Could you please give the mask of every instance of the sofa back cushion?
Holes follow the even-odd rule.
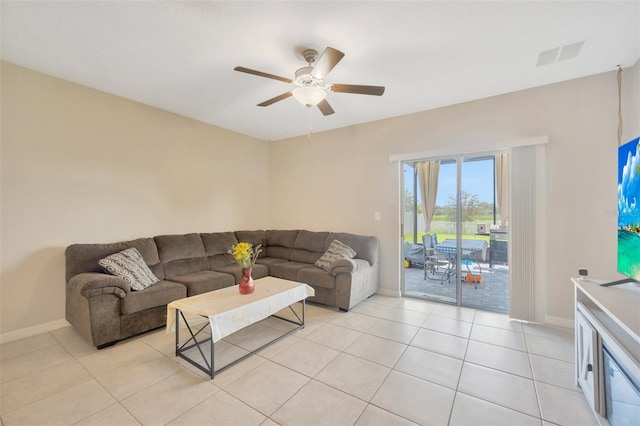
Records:
[[[154,237],[158,250],[159,258],[163,265],[166,277],[169,278],[209,269],[209,263],[207,259],[204,247],[200,234],[192,233],[193,234],[175,235],[163,235]]]
[[[350,247],[356,252],[356,258],[366,260],[372,265],[378,262],[379,250],[379,241],[377,237],[371,236],[364,236],[346,233],[329,233],[325,242],[325,252],[329,247],[333,240],[337,240]]]
[[[300,230],[297,235],[293,250],[290,254],[290,260],[298,262],[314,264],[324,253],[324,245],[329,232],[315,232],[303,230]]]
[[[262,230],[258,230],[256,231],[235,231],[234,233],[238,242],[246,242],[252,244],[255,248],[258,244],[265,248],[267,244],[267,236],[266,231]],[[266,250],[263,250],[258,257],[262,258],[267,256]]]
[[[232,255],[227,252],[239,242],[233,232],[221,232],[219,233],[204,233],[200,234],[204,245],[205,250],[209,263],[210,268],[214,268],[237,263],[234,260]]]
[[[129,248],[136,248],[142,256],[145,262],[150,268],[153,273],[161,280],[165,277],[163,268],[160,261],[156,244],[153,238],[141,238],[139,239],[121,242],[101,244],[73,244],[67,247],[65,252],[66,272],[66,280],[68,281],[74,276],[81,273],[90,272],[103,272],[103,269],[99,266],[98,261],[108,256],[122,251]]]
[[[297,230],[266,230],[267,240],[267,244],[266,255],[269,257],[273,257],[283,259],[290,260],[290,256],[295,244],[298,232]]]

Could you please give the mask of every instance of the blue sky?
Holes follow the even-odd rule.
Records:
[[[477,194],[480,202],[493,202],[493,161],[472,161],[463,163],[462,170],[462,190],[471,194]],[[437,206],[443,206],[448,204],[450,196],[454,196],[456,189],[456,163],[442,164],[440,168],[439,186],[436,203]],[[411,173],[405,174],[405,186],[412,192],[412,186]],[[418,193],[418,201],[421,201]]]

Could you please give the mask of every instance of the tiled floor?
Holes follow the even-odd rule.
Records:
[[[476,263],[469,268],[470,272],[481,275],[481,282],[476,285],[467,283],[462,283],[462,299],[464,305],[507,312],[509,311],[508,265],[496,264],[480,263],[481,270]],[[423,269],[419,267],[404,268],[405,294],[414,297],[428,297],[448,301],[455,301],[455,276],[452,277],[450,282],[446,280],[425,278]]]
[[[307,304],[307,326],[209,380],[205,374],[173,356],[173,337],[160,330],[97,352],[69,327],[1,346],[1,418],[4,425],[72,424],[81,425],[193,425],[198,424],[221,425],[414,425],[596,425],[583,395],[573,384],[573,330],[509,321],[505,315],[409,299],[399,299],[375,295],[347,313]],[[281,325],[271,318],[232,338],[230,343],[215,346],[221,357],[236,356],[265,334],[270,334]]]

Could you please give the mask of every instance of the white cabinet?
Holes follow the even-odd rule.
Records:
[[[600,382],[600,367],[601,363],[599,359],[600,349],[599,337],[597,332],[580,310],[576,310],[576,344],[577,380],[585,395],[587,400],[595,412],[599,412],[600,408],[598,399]]]

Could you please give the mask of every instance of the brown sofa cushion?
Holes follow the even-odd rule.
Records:
[[[322,269],[315,267],[309,267],[298,270],[296,282],[297,281],[311,285],[315,287],[320,287],[328,289],[334,289],[336,284],[336,280],[334,276],[330,273]]]
[[[191,296],[216,290],[235,285],[235,280],[233,275],[214,271],[206,270],[173,277],[172,280],[181,284],[187,288],[187,296]]]
[[[329,232],[315,232],[303,230],[299,230],[295,243],[294,248],[299,249],[315,252],[323,253],[325,250],[324,246]]]
[[[304,263],[293,262],[289,261],[289,262],[274,263],[269,266],[270,275],[275,277],[289,280],[293,281],[297,281],[297,274],[300,269],[312,267],[311,265]]]
[[[75,275],[86,272],[103,272],[98,263],[99,260],[110,255],[132,247],[136,248],[141,254],[147,264],[158,278],[163,279],[164,275],[160,262],[157,249],[156,244],[153,238],[142,238],[134,240],[114,243],[98,244],[73,244],[67,247],[65,251],[66,267],[66,281],[69,281]]]
[[[204,233],[200,234],[204,247],[206,255],[210,256],[223,254],[227,254],[229,250],[239,242],[233,232],[221,232],[219,233]]]
[[[163,235],[154,237],[158,250],[159,259],[164,263],[177,260],[196,258],[204,258],[206,255],[203,243],[199,233],[191,233],[193,234],[175,235]]]
[[[121,313],[125,315],[134,313],[148,309],[163,306],[175,300],[183,298],[187,296],[187,288],[183,285],[173,282],[163,280],[150,287],[143,290],[128,293],[126,297],[121,299]]]
[[[234,276],[235,284],[239,283],[242,277],[242,267],[236,263],[234,264],[212,268],[215,271],[225,273]],[[267,266],[255,263],[253,267],[251,275],[253,279],[265,278],[264,277],[268,276],[268,270]]]
[[[279,246],[291,248],[294,248],[296,239],[299,231],[297,230],[267,230],[267,246]]]

